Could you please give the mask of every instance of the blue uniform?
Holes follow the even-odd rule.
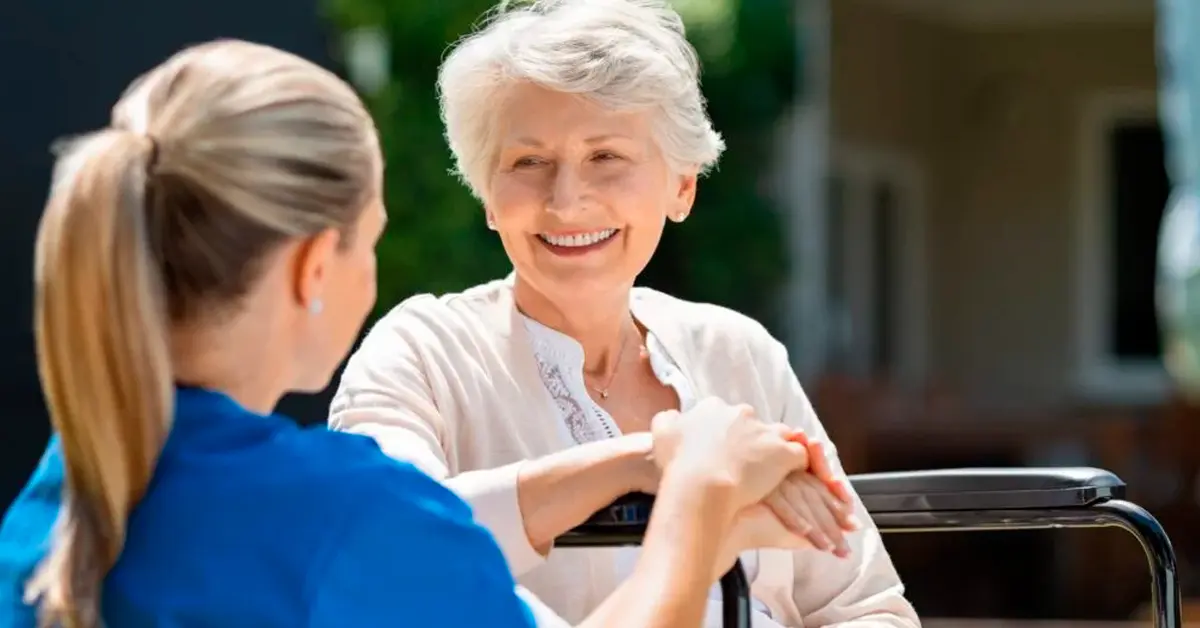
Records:
[[[389,459],[367,438],[319,429],[301,429],[284,417],[253,414],[222,394],[191,387],[178,389],[174,425],[147,493],[130,518],[124,551],[103,584],[102,613],[106,625],[119,628],[162,627],[335,627],[408,626],[530,628],[535,624],[530,611],[518,596],[505,560],[490,534],[474,522],[469,506],[442,485],[411,466]],[[31,480],[8,511],[0,529],[0,628],[27,628],[35,625],[35,611],[21,602],[24,585],[45,553],[61,503],[63,464],[59,443],[53,439]]]

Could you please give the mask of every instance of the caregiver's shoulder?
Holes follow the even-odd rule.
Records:
[[[321,578],[320,611],[328,617],[365,616],[401,609],[421,626],[449,617],[449,625],[464,625],[470,621],[482,621],[487,613],[493,613],[497,626],[528,626],[528,610],[514,593],[515,584],[502,555],[489,532],[476,523],[470,506],[448,488],[410,464],[389,458],[368,438],[313,429],[314,438],[321,433],[340,442],[342,467],[328,470],[336,478],[349,481],[345,489],[359,492],[351,511],[344,513],[346,523]],[[446,608],[468,593],[477,596],[475,608],[454,610]]]
[[[360,503],[366,508],[386,517],[398,516],[417,525],[445,520],[473,523],[473,514],[469,506],[451,490],[410,463],[396,460],[384,454],[373,440],[362,436],[329,431],[322,429],[304,430],[304,437],[318,441],[301,448],[325,452],[325,460],[309,459],[310,466],[321,465],[321,472],[331,484],[367,489]]]
[[[366,519],[384,519],[394,526],[417,527],[447,523],[473,525],[473,514],[469,506],[452,491],[410,463],[396,460],[383,453],[375,441],[367,437],[328,430],[322,426],[293,430],[274,440],[268,454],[264,453],[260,461],[263,470],[259,482],[247,483],[248,491],[263,492],[269,490],[305,502],[307,508],[336,507],[346,515],[335,519],[343,522],[343,526],[354,527]],[[395,530],[402,539],[404,530]]]
[[[326,471],[348,490],[358,490],[362,493],[353,508],[360,511],[354,524],[366,520],[381,522],[380,531],[398,541],[432,549],[427,545],[443,539],[451,543],[461,542],[460,534],[470,541],[490,542],[490,535],[476,525],[471,507],[451,490],[410,463],[398,461],[385,455],[372,440],[358,435],[324,432],[333,437],[345,437],[348,442],[343,443],[344,454],[351,454],[353,449],[359,449],[356,455],[339,455],[338,466]]]

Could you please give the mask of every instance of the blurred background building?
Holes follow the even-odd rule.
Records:
[[[1130,484],[1131,497],[1162,518],[1179,551],[1185,592],[1200,597],[1200,580],[1191,565],[1200,561],[1200,413],[1176,395],[1163,370],[1153,297],[1157,238],[1169,188],[1158,116],[1154,0],[676,0],[704,62],[711,113],[730,146],[720,169],[703,182],[694,219],[669,231],[644,281],[682,296],[722,303],[757,317],[787,341],[798,369],[850,472],[965,466],[1094,465],[1112,469]],[[314,59],[355,81],[377,115],[388,162],[389,232],[380,247],[381,312],[412,292],[452,290],[507,273],[504,257],[467,190],[451,177],[433,90],[437,65],[448,43],[468,31],[490,0],[437,3],[412,0],[213,0],[205,5],[106,0],[84,3],[46,2],[0,4],[0,189],[4,306],[0,315],[5,416],[0,444],[0,504],[12,499],[35,463],[49,433],[34,368],[31,320],[32,241],[49,179],[53,139],[105,125],[109,108],[129,80],[185,44],[223,36],[260,40]],[[970,626],[969,617],[1014,620],[1004,626],[1069,626],[1068,618],[1133,624],[1149,593],[1144,560],[1133,539],[1117,531],[895,536],[886,540],[923,616],[954,618],[931,626]],[[287,410],[307,422],[322,422],[327,395],[288,398]]]
[[[1192,409],[1175,397],[1162,366],[1154,287],[1159,226],[1169,191],[1158,112],[1154,2],[1149,1],[1035,0],[833,0],[828,3],[828,48],[828,90],[824,102],[829,140],[824,239],[813,245],[824,249],[826,284],[818,311],[825,312],[824,356],[810,387],[850,469],[875,470],[970,465],[1097,465],[1115,470],[1130,483],[1132,495],[1162,517],[1184,560],[1185,587],[1194,582],[1187,562],[1195,559],[1196,461],[1200,454]],[[894,540],[892,544],[920,607],[957,617],[987,613],[1004,616],[1127,618],[1146,597],[1137,544],[1114,531],[1088,534],[987,535],[983,538]]]

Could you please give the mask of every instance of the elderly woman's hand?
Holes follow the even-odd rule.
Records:
[[[798,432],[793,438],[798,442],[803,442],[808,450],[809,466],[808,471],[800,471],[790,474],[764,502],[787,528],[796,534],[806,537],[813,547],[843,557],[849,555],[849,547],[845,540],[845,533],[858,530],[862,526],[853,513],[853,502],[850,491],[844,482],[833,473],[823,445],[820,441],[810,441]]]

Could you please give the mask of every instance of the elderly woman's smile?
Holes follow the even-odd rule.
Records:
[[[564,231],[541,233],[537,235],[538,239],[544,243],[549,250],[557,255],[568,257],[583,255],[601,249],[612,243],[615,237],[621,230],[613,228],[599,230],[583,231]]]

